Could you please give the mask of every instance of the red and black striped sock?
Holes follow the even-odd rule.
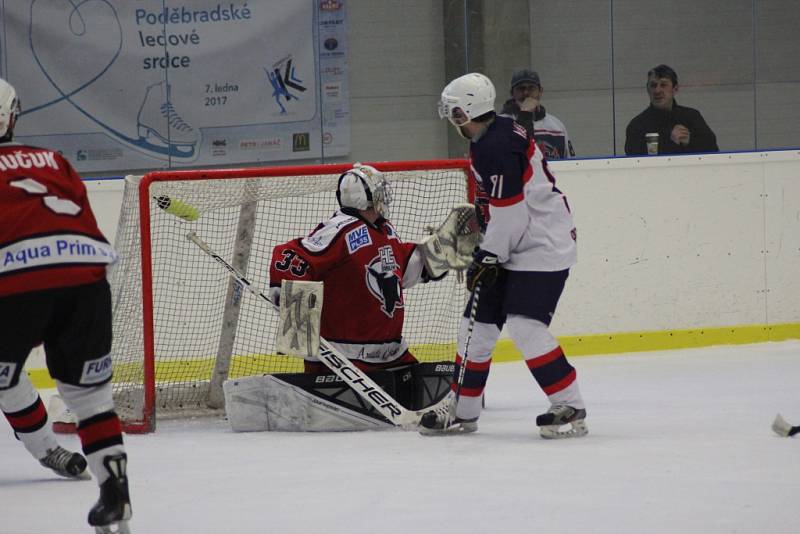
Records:
[[[20,434],[28,434],[37,431],[45,426],[48,418],[46,410],[41,398],[37,395],[36,401],[29,406],[21,410],[4,414],[18,438]]]

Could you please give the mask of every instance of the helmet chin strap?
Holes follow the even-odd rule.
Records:
[[[467,122],[460,126],[456,126],[456,129],[459,135],[463,138],[471,141],[475,141],[482,136],[484,132],[493,121],[494,120],[489,121],[484,123],[475,123],[471,121]],[[471,130],[472,136],[465,133],[466,128],[464,127],[471,123],[473,125],[467,130]]]
[[[472,138],[465,134],[463,127],[465,125],[459,126],[456,125],[455,127],[457,131],[458,135],[465,139],[469,140]]]

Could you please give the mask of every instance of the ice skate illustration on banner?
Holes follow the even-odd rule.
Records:
[[[139,138],[139,146],[174,157],[191,158],[195,156],[196,148],[200,137],[198,131],[185,121],[175,109],[171,100],[171,85],[163,81],[148,86],[137,117],[137,126]]]
[[[123,53],[123,31],[116,8],[107,0],[95,0],[91,2],[64,2],[72,5],[72,9],[61,8],[52,1],[30,0],[29,43],[34,60],[57,95],[24,110],[22,114],[32,114],[63,102],[68,103],[87,119],[101,128],[110,138],[148,156],[163,160],[174,158],[187,162],[196,159],[201,135],[176,109],[170,95],[171,86],[163,80],[146,86],[145,93],[137,115],[135,105],[124,110],[104,108],[102,103],[115,81],[115,75],[109,74]],[[67,39],[57,48],[48,45],[47,34],[48,24],[34,24],[41,19],[53,24],[69,27],[71,39]],[[81,63],[66,65],[62,58],[72,56],[86,58]]]

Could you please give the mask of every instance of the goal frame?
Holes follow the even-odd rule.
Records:
[[[128,433],[148,433],[156,430],[156,383],[153,278],[150,187],[154,182],[169,181],[237,179],[300,176],[312,174],[340,174],[353,167],[350,163],[335,164],[301,165],[241,168],[158,171],[146,173],[139,182],[139,225],[141,249],[143,348],[144,403],[141,420],[131,421],[123,421],[123,430]],[[421,160],[386,162],[365,162],[381,171],[388,172],[441,170],[463,169],[466,178],[472,175],[468,159],[447,159],[445,160]],[[472,180],[466,180],[467,197],[472,200],[474,195]]]

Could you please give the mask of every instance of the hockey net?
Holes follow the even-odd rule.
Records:
[[[117,411],[127,432],[153,432],[157,417],[190,417],[222,410],[222,379],[269,373],[302,371],[302,359],[276,355],[274,345],[278,316],[264,303],[246,293],[220,266],[185,238],[193,230],[220,255],[246,274],[251,283],[265,290],[269,285],[269,261],[274,245],[306,235],[337,208],[335,193],[338,176],[351,165],[306,166],[161,172],[126,177],[122,209],[115,244],[121,259],[109,272],[114,302],[113,391]],[[373,163],[392,183],[393,195],[390,218],[404,241],[420,241],[429,226],[439,225],[454,204],[467,201],[465,160],[444,161]],[[453,275],[439,282],[419,285],[405,292],[405,334],[416,357],[422,361],[453,360],[457,328],[465,297],[465,288]],[[158,197],[177,200],[197,211],[198,219],[189,222],[159,208]]]

